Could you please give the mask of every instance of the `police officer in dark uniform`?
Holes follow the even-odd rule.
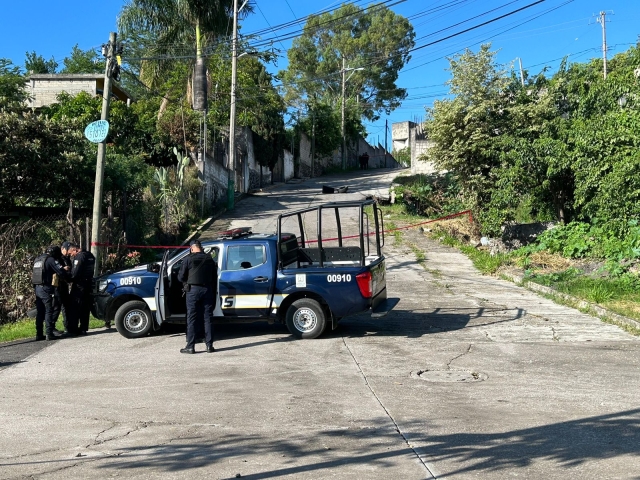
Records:
[[[204,326],[206,350],[209,354],[214,352],[213,339],[212,315],[217,293],[217,264],[210,255],[204,253],[201,243],[197,240],[193,240],[190,244],[190,253],[183,261],[177,279],[182,282],[186,293],[187,321],[186,347],[180,350],[181,353],[191,354],[195,353],[196,334],[199,326]]]
[[[68,318],[71,312],[70,304],[69,283],[61,278],[58,286],[56,289],[56,298],[60,306],[63,319],[64,330],[68,333]],[[58,262],[61,267],[69,272],[71,271],[72,265],[71,256],[75,254],[75,250],[76,246],[72,242],[66,241],[61,244],[61,257]]]
[[[55,324],[60,312],[60,307],[55,298],[55,292],[56,288],[52,285],[54,273],[62,280],[66,280],[70,279],[70,275],[60,264],[62,253],[59,246],[51,246],[47,249],[45,254],[37,258],[34,264],[32,275],[32,283],[35,287],[37,316],[36,317],[36,340],[54,340],[60,338],[54,334]]]
[[[79,251],[76,248],[76,253],[73,259],[71,274],[71,278],[73,282],[70,293],[70,301],[72,313],[68,326],[70,334],[79,334],[86,335],[89,328],[89,323],[91,304],[92,283],[95,264],[95,256],[90,252],[85,250]]]

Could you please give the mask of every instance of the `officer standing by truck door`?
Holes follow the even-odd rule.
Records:
[[[72,264],[71,276],[73,283],[70,294],[70,299],[71,309],[73,313],[68,327],[71,334],[79,334],[86,335],[89,328],[89,323],[91,304],[92,284],[95,262],[95,256],[90,252],[85,250],[79,251],[76,246]]]
[[[182,282],[186,294],[187,322],[186,347],[180,350],[181,353],[191,354],[195,353],[196,334],[198,326],[204,324],[206,351],[210,353],[214,353],[213,338],[212,314],[217,294],[217,265],[211,255],[204,253],[201,243],[197,240],[193,240],[190,244],[190,253],[183,261],[177,279]]]
[[[59,314],[60,310],[55,298],[54,273],[60,280],[68,280],[70,277],[69,273],[61,267],[57,260],[60,261],[62,254],[60,247],[56,246],[50,246],[44,255],[39,256],[35,261],[32,273],[32,283],[35,287],[37,316],[36,317],[36,340],[55,340],[60,338],[54,334],[55,323]]]

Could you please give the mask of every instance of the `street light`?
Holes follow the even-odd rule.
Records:
[[[361,71],[365,69],[363,67],[355,68],[346,68],[345,59],[343,56],[343,67],[341,71],[342,75],[342,84],[341,119],[342,150],[341,154],[342,160],[342,169],[346,171],[346,147],[345,124],[345,99],[346,83],[356,71]],[[345,77],[347,72],[352,72],[347,79]]]

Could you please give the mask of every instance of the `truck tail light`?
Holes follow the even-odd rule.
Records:
[[[372,275],[370,271],[368,271],[360,274],[356,275],[356,280],[361,293],[364,298],[372,298]]]

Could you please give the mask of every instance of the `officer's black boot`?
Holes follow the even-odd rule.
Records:
[[[185,347],[180,350],[180,353],[189,354],[194,354],[195,352],[195,348],[193,347]]]

